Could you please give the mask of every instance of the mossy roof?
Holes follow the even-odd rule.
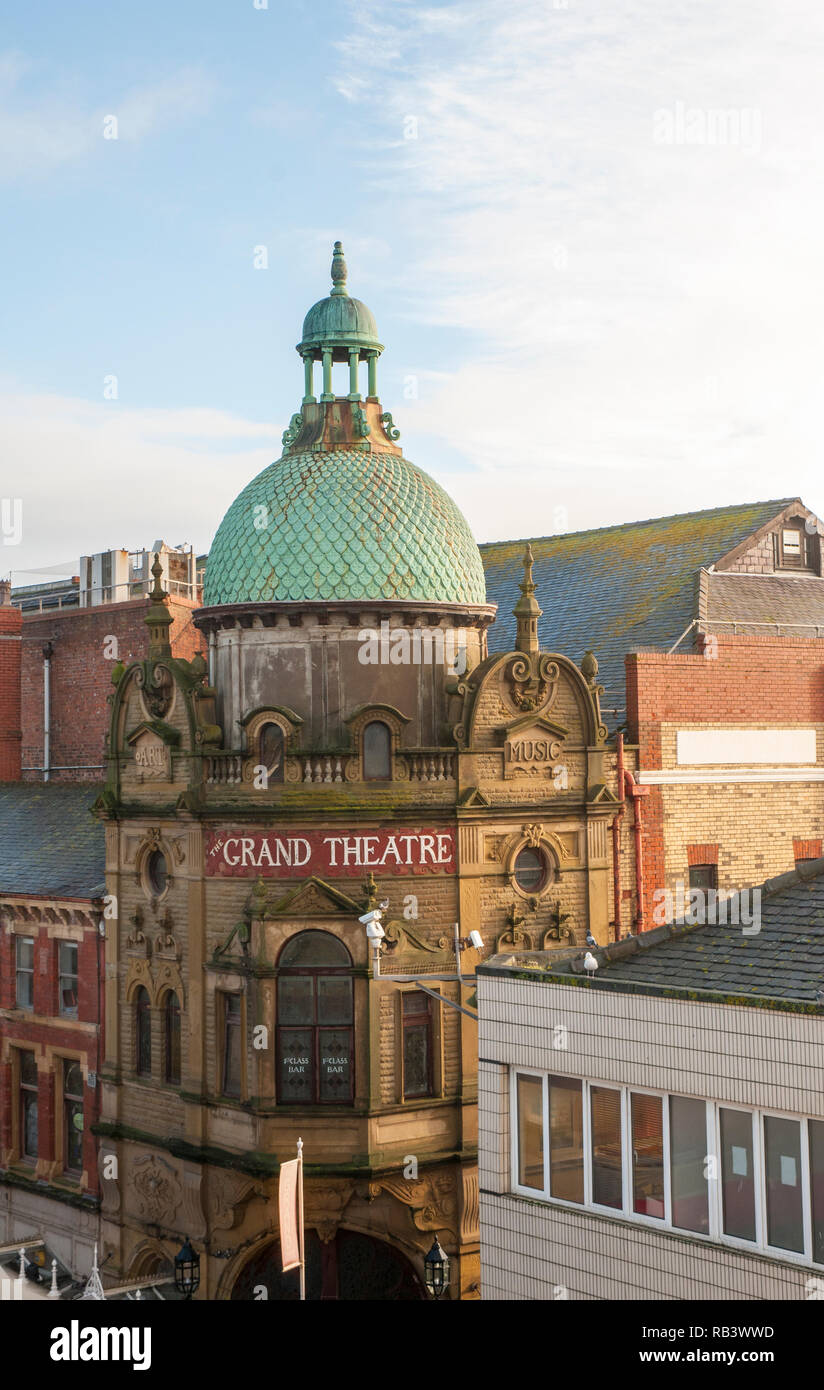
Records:
[[[606,686],[605,707],[625,707],[624,656],[634,648],[668,649],[697,614],[696,578],[699,568],[713,564],[784,509],[792,498],[712,509],[591,530],[531,539],[537,600],[544,613],[538,624],[542,648],[562,652],[578,663],[590,648],[599,661],[599,680]],[[521,561],[527,540],[482,543],[480,550],[486,575],[488,601],[499,604],[496,620],[489,632],[489,651],[505,651],[514,647],[515,621],[510,615],[520,595]]]

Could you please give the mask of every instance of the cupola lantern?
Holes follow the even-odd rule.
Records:
[[[377,401],[377,359],[383,350],[372,313],[361,301],[350,296],[346,287],[347,269],[341,242],[337,241],[334,246],[331,270],[332,288],[328,297],[315,304],[306,315],[301,342],[296,347],[304,363],[305,383],[303,404],[314,404],[314,362],[322,362],[322,403],[336,400],[332,388],[332,362],[349,362],[349,401],[358,402],[362,399],[359,389],[359,363],[366,360],[368,372],[368,400]]]

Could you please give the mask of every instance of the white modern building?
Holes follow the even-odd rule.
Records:
[[[482,1296],[486,1299],[824,1299],[824,860],[817,860],[767,883],[755,921],[743,927],[719,904],[707,924],[665,927],[596,951],[597,969],[587,972],[581,952],[501,954],[478,967]]]

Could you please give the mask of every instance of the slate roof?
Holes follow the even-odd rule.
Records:
[[[709,629],[724,632],[750,633],[763,636],[773,635],[824,636],[824,579],[816,576],[775,576],[745,575],[724,572],[707,575],[707,593],[706,622]]]
[[[538,624],[542,648],[562,652],[578,663],[590,648],[599,662],[599,679],[606,688],[603,708],[625,708],[624,656],[635,648],[665,650],[674,644],[697,613],[697,572],[718,560],[784,509],[793,498],[720,508],[575,533],[532,539],[536,598],[544,613]],[[479,547],[485,569],[488,602],[498,603],[498,616],[489,631],[489,652],[505,651],[514,647],[515,621],[510,615],[520,595],[521,561],[527,540],[485,543]]]
[[[753,897],[746,903],[741,922],[663,926],[595,951],[600,966],[591,983],[600,988],[640,986],[654,993],[674,990],[707,992],[736,999],[762,999],[822,1006],[824,1002],[824,858],[804,864],[761,885],[760,930],[754,935],[744,935],[744,923],[758,924],[758,915],[752,916]],[[582,951],[565,950],[561,959],[553,952],[502,955],[485,964],[496,968],[542,969],[560,982],[564,975],[584,973]]]
[[[93,785],[52,785],[21,783],[2,783],[0,787],[0,893],[9,895],[30,894],[46,897],[88,898],[104,893],[105,846],[103,825],[89,813],[99,789]]]

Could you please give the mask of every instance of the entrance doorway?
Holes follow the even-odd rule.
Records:
[[[415,1301],[425,1298],[425,1292],[411,1263],[398,1251],[387,1243],[357,1232],[341,1229],[331,1241],[322,1243],[315,1231],[307,1230],[305,1238],[306,1276],[306,1300],[338,1300],[343,1301],[374,1300]],[[299,1296],[298,1270],[282,1273],[279,1241],[272,1241],[249,1261],[238,1276],[231,1294],[232,1301],[261,1298],[260,1288],[265,1287],[269,1300],[297,1300]]]

